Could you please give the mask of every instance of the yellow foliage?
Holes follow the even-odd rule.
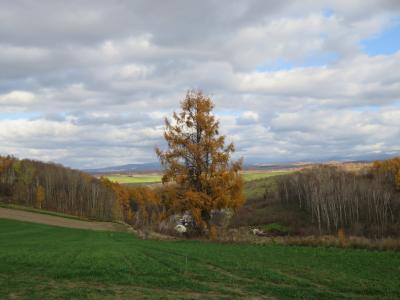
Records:
[[[234,144],[225,145],[225,136],[219,135],[219,124],[212,113],[214,105],[211,99],[198,91],[188,91],[184,100],[181,105],[181,113],[173,113],[173,120],[166,119],[164,136],[169,147],[165,152],[157,148],[156,152],[164,168],[164,173],[162,181],[166,188],[169,212],[190,211],[196,223],[200,228],[209,227],[211,211],[226,208],[238,209],[244,203],[243,188],[243,182],[239,173],[243,161],[230,162],[231,155],[234,151]],[[167,185],[172,182],[176,185]]]
[[[15,160],[14,158],[10,157],[0,157],[0,174],[11,167]]]
[[[102,176],[100,179],[104,185],[112,189],[117,198],[113,208],[113,216],[119,220],[122,211],[123,219],[130,223],[134,223],[139,226],[152,224],[157,222],[166,217],[159,214],[160,208],[160,191],[145,186],[131,187],[125,186],[112,181]]]
[[[388,174],[394,178],[394,183],[397,189],[400,190],[400,157],[397,157],[392,159],[381,161],[375,161],[372,166],[372,169],[376,172],[384,174]]]
[[[119,219],[122,212],[123,218],[123,219],[128,220],[129,220],[130,206],[130,196],[129,191],[126,187],[119,184],[120,183],[111,182],[108,178],[102,177],[100,178],[102,184],[110,188],[114,191],[114,193],[116,196],[116,201],[114,204],[113,209],[113,213],[114,217]]]

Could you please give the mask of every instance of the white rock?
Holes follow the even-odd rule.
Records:
[[[176,231],[180,233],[183,233],[187,231],[186,227],[183,225],[177,225],[175,228]]]
[[[251,230],[252,234],[254,235],[258,235],[263,234],[263,231],[262,231],[257,228],[255,228]]]

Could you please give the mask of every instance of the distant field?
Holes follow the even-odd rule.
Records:
[[[149,175],[116,175],[106,176],[109,180],[123,184],[144,184],[157,183],[161,182],[161,175],[157,174],[153,174]],[[266,172],[258,171],[243,171],[242,175],[245,181],[250,181],[275,176],[289,173],[290,171],[270,171]]]
[[[0,219],[0,299],[134,299],[138,298],[155,299],[191,299],[195,298],[210,299],[235,299],[239,298],[268,299],[400,299],[399,273],[400,253],[328,248],[292,247],[273,245],[224,244],[196,241],[165,241],[141,240],[128,233],[100,232],[55,227]]]
[[[287,170],[283,170],[281,171],[269,171],[265,172],[259,171],[244,171],[243,170],[242,175],[245,181],[250,181],[257,180],[270,177],[287,174],[292,172],[294,171]]]
[[[161,177],[163,176],[156,174],[152,175],[131,175],[133,176],[125,175],[118,175],[106,176],[109,180],[123,184],[140,184],[153,183],[157,183],[161,182]]]

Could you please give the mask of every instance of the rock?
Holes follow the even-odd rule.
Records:
[[[184,233],[188,230],[187,229],[184,225],[178,224],[180,225],[175,226],[175,231],[177,231],[179,233]]]

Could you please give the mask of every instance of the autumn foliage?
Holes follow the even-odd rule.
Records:
[[[165,170],[162,181],[174,196],[169,199],[168,213],[190,211],[199,230],[210,229],[210,219],[213,211],[228,208],[237,210],[244,202],[242,178],[239,173],[241,166],[241,161],[231,162],[231,154],[235,151],[232,143],[225,145],[225,136],[219,134],[219,124],[212,112],[214,105],[211,99],[199,91],[189,91],[181,105],[181,112],[173,114],[172,120],[166,119],[164,136],[169,148],[163,152],[160,148],[155,149]]]
[[[111,181],[103,177],[99,179],[82,172],[58,165],[30,160],[20,160],[10,156],[4,157],[0,156],[0,202],[38,208],[60,212],[85,218],[107,221],[123,221],[139,227],[156,227],[162,218],[161,213],[163,207],[160,202],[160,192],[156,189],[145,187],[129,187]]]
[[[383,179],[393,183],[398,191],[399,189],[400,191],[400,157],[397,157],[392,159],[381,161],[375,161],[373,164],[372,168],[374,172],[379,174]]]
[[[29,160],[20,160],[10,156],[4,157],[0,156],[0,201],[2,202],[45,209],[74,215],[86,218],[90,218],[107,221],[119,219],[113,213],[112,207],[119,206],[116,195],[112,189],[105,185],[100,180],[82,172],[63,167],[59,165]]]

